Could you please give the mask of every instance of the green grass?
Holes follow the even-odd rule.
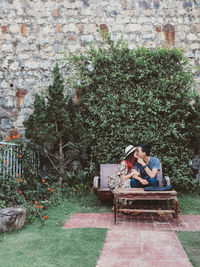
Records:
[[[73,213],[80,212],[111,212],[112,203],[105,203],[100,208],[96,206],[96,198],[91,192],[87,196],[71,197],[70,200],[63,200],[63,203],[56,207],[48,208],[48,219],[46,222],[45,226],[41,227],[39,220],[34,220],[32,224],[26,224],[21,230],[10,233],[6,233],[0,234],[0,266],[5,267],[53,267],[57,266],[74,267],[94,267],[98,259],[100,251],[105,240],[106,233],[107,229],[86,228],[80,229],[61,229],[64,223]],[[200,232],[176,232],[176,233],[194,267],[200,267]],[[200,214],[200,197],[184,196],[183,195],[179,197],[180,209],[182,214]]]
[[[199,267],[200,265],[200,232],[187,232],[183,231],[185,232],[176,232],[177,235],[182,245],[190,260],[194,267]],[[195,197],[187,195],[181,195],[183,196],[179,196],[179,207],[182,215],[183,214],[196,214],[200,215],[200,197],[198,196]]]
[[[178,197],[179,203],[179,208],[181,212],[181,214],[199,214],[200,216],[200,196],[196,196],[196,197],[189,195],[182,195]]]
[[[50,208],[48,211],[48,219],[45,226],[41,227],[39,221],[34,220],[34,223],[25,225],[21,230],[10,233],[11,234],[5,233],[0,235],[0,266],[5,267],[27,267],[31,266],[42,267],[53,267],[58,266],[75,267],[94,267],[99,256],[100,251],[105,240],[106,233],[107,229],[94,229],[90,228],[80,229],[62,229],[64,222],[75,212],[95,212],[99,211],[103,212],[108,210],[103,207],[100,209],[95,206],[96,200],[93,196],[83,197],[83,198],[67,200],[63,201],[63,203],[57,207]]]
[[[199,267],[200,265],[200,232],[176,232],[177,235],[182,245],[190,260],[190,261],[194,267]]]

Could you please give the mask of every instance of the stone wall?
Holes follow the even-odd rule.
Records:
[[[1,91],[0,100],[0,133],[6,135],[11,135],[18,130],[23,132],[23,121],[32,111],[34,96],[35,92],[42,92],[48,86],[51,81],[51,73],[56,61],[61,55],[60,53],[76,52],[78,50],[85,51],[91,43],[98,43],[102,38],[102,32],[109,31],[115,40],[119,39],[122,33],[130,48],[143,45],[147,47],[165,46],[170,48],[173,47],[182,47],[186,56],[189,59],[188,66],[194,73],[195,80],[198,87],[200,86],[200,72],[198,68],[200,64],[200,0],[147,0],[103,0],[99,1],[95,0],[1,0],[0,5],[0,21],[1,25],[0,32],[0,62],[1,66],[0,73],[0,87]]]

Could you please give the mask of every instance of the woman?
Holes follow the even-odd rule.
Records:
[[[124,160],[121,161],[120,164],[114,173],[114,174],[108,177],[108,185],[112,192],[117,188],[130,188],[130,179],[133,178],[134,175],[139,175],[139,173],[138,171],[133,169],[134,163],[137,158],[137,147],[135,147],[131,145],[129,145],[129,146],[125,148],[125,156]]]

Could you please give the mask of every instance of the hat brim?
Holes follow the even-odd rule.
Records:
[[[125,154],[125,158],[129,156],[127,155],[129,155],[134,152],[137,148],[138,147],[134,147],[132,148]]]

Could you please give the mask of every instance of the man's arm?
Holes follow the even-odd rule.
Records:
[[[154,168],[151,170],[150,170],[147,165],[144,169],[150,178],[152,178],[156,177],[157,173],[158,173],[158,169]]]
[[[140,158],[138,159],[138,163],[142,165],[143,166],[145,171],[150,178],[152,178],[156,177],[156,176],[158,172],[159,167],[160,169],[159,165],[160,167],[160,163],[159,159],[154,165],[156,165],[151,169],[153,170],[149,169],[149,168],[143,160],[144,159]]]

